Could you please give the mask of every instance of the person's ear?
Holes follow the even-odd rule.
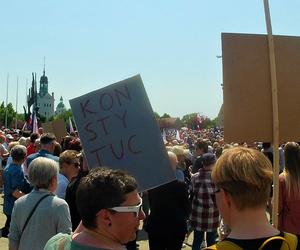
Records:
[[[107,209],[101,209],[97,214],[97,220],[102,224],[100,224],[103,228],[103,226],[107,227],[111,227],[112,223],[112,213]]]
[[[228,207],[231,207],[232,201],[231,196],[228,192],[223,189],[222,188],[223,197],[224,201]]]

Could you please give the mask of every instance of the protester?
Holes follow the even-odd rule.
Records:
[[[78,188],[77,195],[77,204],[79,212],[82,218],[82,227],[76,231],[73,235],[59,234],[49,240],[44,249],[48,250],[63,249],[67,250],[72,249],[111,249],[118,250],[125,249],[123,244],[135,239],[140,220],[144,220],[144,214],[142,210],[142,200],[137,191],[137,183],[133,177],[119,170],[113,170],[105,168],[94,168],[87,176],[83,178]]]
[[[39,157],[33,160],[29,167],[29,180],[34,189],[32,192],[20,198],[16,201],[13,209],[9,235],[9,250],[41,250],[49,239],[56,234],[60,232],[65,233],[71,233],[71,223],[69,209],[67,203],[62,199],[57,197],[52,193],[56,190],[57,184],[58,164],[53,160],[43,157]]]
[[[51,133],[44,133],[46,134],[42,134],[40,138],[40,142],[41,146],[39,151],[36,153],[29,155],[26,162],[26,164],[28,168],[31,162],[31,161],[39,157],[45,157],[54,160],[58,162],[59,160],[59,158],[58,157],[53,155],[53,153],[55,146],[56,139],[54,135]]]
[[[279,224],[278,228],[281,230],[299,235],[300,235],[300,149],[299,144],[293,142],[289,142],[284,146],[284,151],[285,167],[283,173],[279,177]]]
[[[291,249],[296,249],[297,243],[297,236],[281,232],[273,227],[269,222],[265,211],[268,198],[270,194],[273,173],[270,161],[260,152],[254,149],[237,147],[227,150],[221,155],[212,171],[212,179],[217,187],[216,196],[217,203],[225,224],[232,230],[226,239],[207,249],[260,249],[263,243],[268,244],[262,249],[270,249],[274,250],[281,249],[281,246],[288,243]],[[286,239],[287,243],[282,240],[272,240],[267,243],[266,240],[270,239],[274,236],[280,236]]]
[[[11,216],[14,204],[17,199],[25,194],[29,193],[31,190],[30,184],[25,177],[21,166],[25,160],[27,151],[25,146],[19,145],[15,145],[11,150],[12,163],[7,165],[4,170],[4,202],[3,211],[7,218],[5,225],[1,230],[1,237],[7,237],[9,232],[9,228],[11,219]]]
[[[177,180],[183,182],[185,181],[185,179],[183,171],[180,167],[179,169],[178,163],[178,160],[176,154],[170,151],[168,151],[168,155],[173,169],[175,169],[175,175]],[[172,150],[171,148],[170,150]]]
[[[191,181],[192,209],[190,220],[191,229],[195,230],[194,231],[194,237],[193,241],[192,250],[199,250],[201,245],[204,238],[204,234],[206,231],[206,237],[207,245],[211,245],[215,243],[215,240],[217,235],[217,231],[219,224],[219,212],[217,207],[215,193],[217,189],[211,179],[211,173],[213,168],[216,161],[215,155],[211,153],[205,153],[202,157],[203,167],[199,169],[198,173],[192,176]]]
[[[68,185],[71,180],[75,177],[77,177],[79,170],[80,162],[78,157],[76,151],[71,150],[67,150],[60,154],[59,161],[60,172],[58,176],[58,186],[56,191],[55,192],[57,196],[63,199],[65,199],[66,191]]]
[[[7,158],[9,157],[9,153],[5,146],[4,145],[6,139],[4,135],[0,135],[0,167],[4,167],[6,166]]]
[[[78,211],[76,203],[76,193],[80,182],[82,178],[86,176],[89,172],[87,162],[83,152],[81,153],[74,151],[68,150],[64,152],[76,152],[76,159],[74,155],[68,157],[70,157],[76,163],[78,159],[80,163],[77,176],[73,176],[74,171],[73,173],[72,167],[71,167],[69,178],[68,178],[70,182],[69,183],[67,187],[66,192],[65,199],[69,206],[71,216],[72,226],[73,231],[77,228],[81,220],[81,217]],[[74,166],[75,168],[75,163]]]
[[[203,167],[202,159],[202,155],[208,152],[208,145],[206,141],[202,140],[198,140],[196,144],[195,145],[195,156],[196,158],[193,164],[192,171],[193,174],[197,173],[199,170],[199,169]]]
[[[38,139],[40,137],[38,133],[32,133],[30,136],[30,142],[28,146],[27,147],[27,156],[31,155],[32,154],[37,152],[34,144],[37,138]]]
[[[187,221],[190,210],[190,203],[188,199],[188,193],[186,183],[176,180],[148,191],[148,195],[150,207],[150,214],[147,221],[146,230],[148,232],[149,244],[150,250],[156,250],[160,249],[167,250],[177,250],[181,249],[187,230]],[[171,163],[173,160],[174,153],[168,152]],[[175,173],[177,164],[171,164]]]

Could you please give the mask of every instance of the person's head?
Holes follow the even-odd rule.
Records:
[[[40,139],[41,149],[43,149],[49,151],[51,153],[53,153],[55,145],[56,137],[51,133],[45,133],[41,135]]]
[[[37,189],[43,188],[53,192],[56,190],[57,184],[57,177],[59,169],[58,164],[57,162],[51,159],[49,159],[45,157],[38,157],[31,162],[29,166],[29,180],[32,186]]]
[[[82,179],[79,185],[76,196],[76,202],[79,213],[82,219],[82,223],[87,229],[103,232],[119,243],[123,244],[135,239],[139,224],[139,220],[145,219],[145,215],[139,206],[138,206],[136,211],[133,206],[136,206],[141,204],[141,199],[138,194],[136,180],[131,176],[120,170],[114,170],[101,167],[99,168],[92,169],[88,175]]]
[[[26,157],[27,151],[26,147],[22,145],[16,145],[11,149],[10,154],[14,163],[21,164],[25,161]]]
[[[10,134],[6,134],[6,142],[9,143],[14,140],[14,137]]]
[[[66,176],[67,178],[67,179],[71,180],[71,178],[77,176],[79,171],[80,165],[80,159],[78,154],[79,153],[73,150],[67,150],[63,152],[62,152],[59,157],[59,161],[60,173]]]
[[[56,141],[54,143],[53,155],[57,156],[58,158],[61,153],[62,151],[62,148],[60,144]]]
[[[199,156],[203,155],[203,154],[208,152],[208,143],[206,141],[202,140],[198,140],[195,145],[195,151],[197,156]]]
[[[39,127],[38,130],[38,132],[41,136],[44,132],[43,127]]]
[[[39,151],[41,147],[40,138],[37,138],[34,143],[34,148],[35,152]]]
[[[174,146],[171,150],[177,157],[178,161],[180,162],[184,162],[185,159],[184,148],[180,146]]]
[[[8,146],[8,151],[11,152],[11,150],[14,146],[19,145],[21,144],[17,141],[13,141],[9,143]]]
[[[27,147],[28,145],[28,143],[27,138],[22,136],[22,137],[19,138],[18,142],[19,144],[24,146]]]
[[[172,153],[174,152],[168,151],[168,156],[173,170],[175,171],[177,167],[178,163],[178,160],[176,154]]]
[[[231,222],[230,213],[234,211],[237,212],[241,211],[265,208],[268,199],[270,195],[272,180],[272,167],[268,159],[259,151],[252,149],[240,147],[225,150],[216,163],[212,171],[212,180],[219,190],[216,194],[217,201],[220,212],[226,223],[230,226]]]
[[[37,133],[31,133],[30,138],[30,142],[33,143],[34,143],[36,139],[40,137],[41,136]]]
[[[286,177],[287,181],[287,183],[286,181],[288,193],[290,194],[292,190],[296,191],[295,194],[299,193],[300,191],[300,168],[299,170],[300,164],[300,148],[298,143],[294,142],[289,142],[285,144],[284,151],[285,166],[284,173]]]
[[[69,149],[70,149],[70,142],[75,138],[71,136],[64,136],[66,137],[62,138],[62,149],[63,151]]]
[[[209,167],[215,164],[216,162],[216,156],[212,153],[206,153],[202,155],[202,162],[204,167]]]

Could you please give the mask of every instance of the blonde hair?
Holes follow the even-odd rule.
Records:
[[[272,180],[272,167],[268,159],[260,152],[253,149],[241,147],[233,147],[235,148],[228,149],[221,155],[212,171],[212,180],[218,187],[223,189],[228,192],[231,196],[238,210],[242,210],[246,208],[251,208],[260,207],[265,205],[270,195]]]
[[[290,196],[292,192],[293,192],[295,196],[299,197],[300,195],[300,148],[298,143],[294,142],[287,142],[284,148],[285,162],[285,166],[283,174],[285,178],[286,187],[288,196]]]

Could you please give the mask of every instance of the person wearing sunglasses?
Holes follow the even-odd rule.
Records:
[[[47,250],[59,249],[72,250],[82,249],[87,250],[97,249],[102,250],[110,249],[121,250],[126,249],[124,245],[128,242],[134,240],[141,220],[145,219],[145,215],[142,209],[142,200],[138,193],[136,180],[128,174],[120,170],[114,170],[101,167],[92,169],[88,175],[82,179],[79,185],[76,198],[77,206],[82,222],[77,229],[72,235],[62,234],[58,234],[49,240],[44,249]]]
[[[71,150],[67,150],[60,154],[59,159],[59,167],[60,169],[58,177],[58,186],[55,192],[55,194],[59,197],[63,199],[65,199],[67,187],[71,180],[78,175],[80,164],[80,162],[77,151]]]
[[[270,193],[273,173],[271,164],[267,157],[262,153],[257,150],[243,147],[234,147],[225,151],[218,160],[215,166],[212,170],[212,180],[217,187],[215,194],[218,207],[224,222],[231,230],[228,236],[223,240],[214,245],[206,249],[270,249],[274,250],[281,249],[300,249],[297,246],[297,239],[296,235],[286,233],[278,230],[269,223],[266,213],[266,208]]]

